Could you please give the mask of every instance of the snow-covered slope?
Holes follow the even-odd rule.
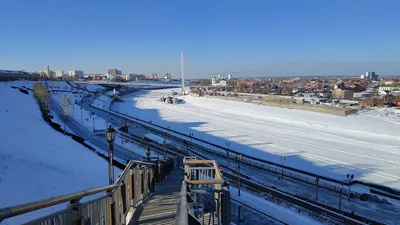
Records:
[[[238,196],[236,188],[230,186],[231,197],[234,199],[244,203],[260,211],[268,214],[279,220],[288,224],[295,225],[305,225],[303,224],[311,225],[322,224],[322,222],[316,220],[307,215],[304,215],[300,213],[295,211],[295,209],[287,206],[283,206],[279,204],[271,202],[253,194],[248,193],[244,191],[241,192],[241,196]],[[276,224],[274,223],[265,223],[265,221],[252,221],[256,224]],[[258,217],[254,217],[252,218],[248,218],[253,220]],[[242,208],[246,211],[246,206]],[[250,213],[253,210],[249,210]],[[235,214],[236,216],[239,214]]]
[[[114,103],[113,109],[146,120],[152,120],[154,124],[159,124],[188,134],[193,133],[195,137],[201,138],[224,146],[227,142],[231,143],[231,148],[244,153],[276,162],[281,163],[280,156],[286,156],[285,165],[336,178],[344,181],[347,173],[354,173],[356,178],[389,186],[400,189],[400,144],[399,133],[400,127],[398,113],[393,110],[376,110],[347,117],[341,117],[319,113],[250,104],[216,99],[187,96],[183,97],[186,104],[178,105],[165,104],[157,101],[159,97],[164,95],[171,90],[154,90],[152,91],[141,91],[125,97],[126,102]]]
[[[14,82],[7,85],[0,83],[0,199],[0,208],[35,200],[95,187],[108,185],[108,169],[106,161],[70,138],[52,129],[43,119],[38,106],[31,93],[26,95],[10,87],[11,85],[20,86],[24,85],[31,87],[33,83],[25,82]],[[55,211],[65,206],[58,206],[7,220],[1,224],[20,224],[25,221]],[[121,172],[116,169],[116,173]]]

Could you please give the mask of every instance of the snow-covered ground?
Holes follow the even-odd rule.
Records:
[[[124,97],[125,102],[114,103],[112,109],[145,120],[151,120],[156,124],[163,125],[188,134],[193,133],[195,137],[201,138],[224,146],[227,142],[231,143],[230,148],[251,155],[279,163],[281,155],[286,157],[284,165],[302,169],[341,180],[345,180],[346,174],[354,174],[356,179],[360,179],[400,189],[400,140],[398,132],[400,125],[399,113],[394,109],[377,109],[346,117],[341,117],[319,113],[256,105],[237,102],[187,96],[182,97],[186,103],[178,105],[166,104],[156,101],[171,90],[164,89],[150,91],[144,90]]]
[[[295,225],[302,225],[306,224],[311,225],[318,224],[322,224],[322,223],[312,218],[307,215],[303,215],[296,211],[296,209],[285,206],[282,206],[276,203],[270,202],[261,197],[250,194],[244,191],[241,191],[241,195],[239,196],[236,188],[230,186],[230,190],[231,198],[235,199],[248,205],[260,211],[272,216],[277,219],[288,224]],[[263,221],[253,221],[259,224],[270,224],[268,223],[263,223]],[[246,218],[240,217],[246,221],[250,220],[255,218]],[[243,210],[246,210],[246,207],[242,207]],[[245,217],[244,213],[241,215]]]
[[[98,132],[104,130],[111,125],[115,128],[119,125],[119,121],[115,121],[118,125],[116,126],[110,122],[105,120],[99,116],[86,110],[74,102],[80,102],[84,94],[76,94],[69,92],[53,92],[52,97],[56,102],[57,104],[62,105],[61,96],[66,95],[70,97],[72,106],[70,108],[68,115],[77,122],[85,127],[88,131],[93,132]],[[145,149],[144,147],[130,141],[125,138],[121,138],[120,132],[116,136],[115,143],[129,151],[133,152],[142,156],[146,156]],[[51,110],[55,118],[55,122],[58,122],[64,129],[64,121],[60,118]],[[111,98],[105,96],[101,96],[98,98],[104,100],[111,101]],[[150,157],[155,157],[157,156],[153,151]],[[74,133],[69,128],[67,122],[67,131]],[[103,106],[98,106],[101,108]]]
[[[171,141],[168,140],[164,138],[157,135],[156,135],[149,133],[145,135],[145,137],[154,141],[158,143],[159,144],[171,144]]]
[[[70,84],[66,83],[68,82],[60,81],[45,81],[41,83],[43,83],[47,84],[47,85],[50,90],[65,90],[84,91],[88,91],[92,92],[99,91],[104,89],[105,88],[101,86],[96,84],[86,83],[80,83],[70,82]]]
[[[395,108],[376,108],[372,110],[364,110],[360,112],[361,113],[359,114],[368,119],[377,120],[382,120],[386,122],[392,123],[398,125],[400,125],[400,110]]]
[[[96,84],[86,83],[74,83],[76,82],[72,83],[77,86],[85,89],[89,91],[94,92],[99,91],[104,89],[105,88],[101,86]]]
[[[91,105],[95,107],[104,109],[108,109],[111,101],[112,101],[112,98],[108,97],[110,96],[105,95],[101,95],[101,96],[95,99],[91,104]]]
[[[0,126],[4,128],[0,132],[0,208],[15,205],[81,190],[108,185],[108,166],[106,161],[69,137],[57,132],[44,121],[38,106],[31,93],[26,95],[15,89],[10,85],[32,87],[33,82],[19,81],[18,82],[0,83]],[[6,220],[1,224],[20,224],[28,220],[42,216],[64,208],[66,205],[60,205]],[[121,171],[115,168],[116,177]]]

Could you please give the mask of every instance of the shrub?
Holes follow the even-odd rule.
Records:
[[[28,91],[23,89],[19,89],[20,91],[21,92],[25,94],[29,95],[29,92]]]

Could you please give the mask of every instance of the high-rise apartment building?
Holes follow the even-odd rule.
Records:
[[[370,80],[374,80],[378,78],[378,75],[374,72],[366,72],[365,78]]]
[[[121,75],[122,75],[122,71],[117,69],[108,69],[108,75],[112,77],[114,76]]]

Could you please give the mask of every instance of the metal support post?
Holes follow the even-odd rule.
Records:
[[[241,186],[240,167],[240,163],[243,158],[243,156],[241,153],[239,157],[237,160],[237,168],[238,184],[238,196],[241,196],[240,192],[241,190],[240,191]]]
[[[201,147],[203,147],[203,141],[202,136],[203,138],[202,126],[200,126],[201,130]]]
[[[114,184],[114,179],[113,162],[113,144],[111,141],[109,144],[109,185]]]
[[[94,120],[95,114],[93,114],[93,133],[95,133],[95,121]]]
[[[286,159],[283,155],[283,158],[281,155],[280,159],[281,163],[281,170],[282,168],[281,173],[281,180],[283,180],[284,172],[283,168],[284,164],[284,162]]]
[[[229,151],[227,151],[226,156],[226,165],[229,170]]]
[[[347,174],[348,184],[349,189],[348,193],[349,191],[348,196],[348,201],[350,201],[351,195],[351,181],[353,180],[354,176],[354,174]]]
[[[238,209],[238,216],[237,225],[240,225],[241,213],[241,206],[239,206]]]
[[[340,184],[340,192],[339,207],[339,213],[341,210],[341,206],[342,196],[343,184]]]
[[[229,170],[229,151],[230,143],[226,143],[227,151],[226,149],[227,153],[226,156],[227,158],[226,157],[227,162],[226,165]]]
[[[70,204],[67,207],[72,209],[71,217],[72,223],[72,225],[80,225],[82,222],[82,216],[80,214],[80,206],[79,199],[71,201],[70,200]]]

